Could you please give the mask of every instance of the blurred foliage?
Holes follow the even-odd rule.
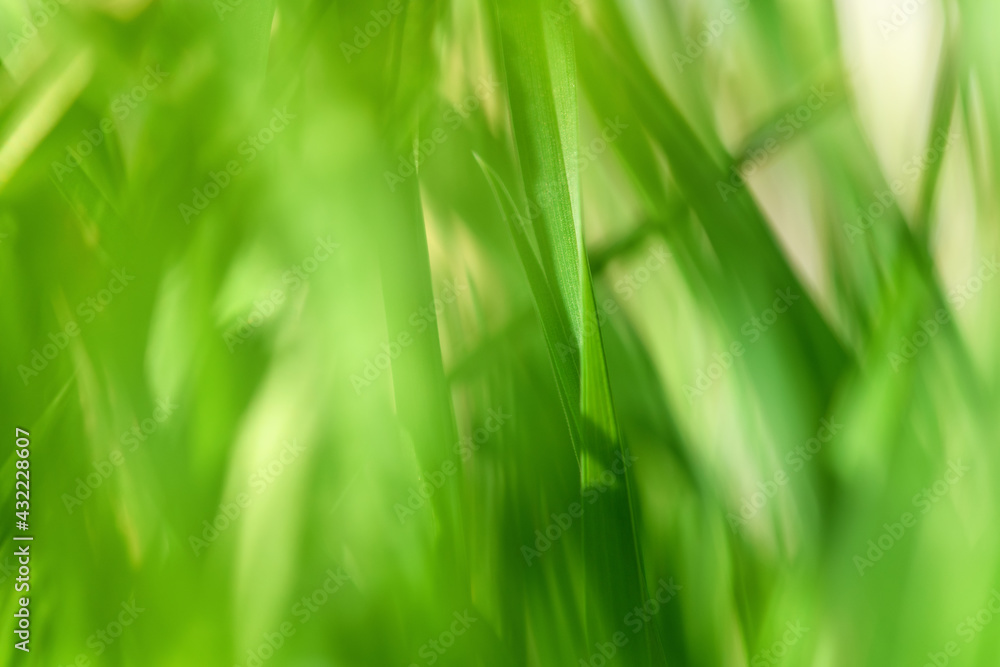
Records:
[[[1000,378],[996,268],[1000,139],[999,7],[987,0],[900,2],[848,0],[426,0],[1,0],[0,14],[0,383],[11,446],[1,455],[3,479],[14,479],[13,426],[29,429],[32,441],[32,652],[14,650],[13,549],[0,554],[2,665],[285,666],[489,665],[992,665],[1000,648],[998,537],[997,383]],[[11,545],[15,495],[5,481],[0,536]]]

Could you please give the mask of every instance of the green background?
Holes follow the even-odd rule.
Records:
[[[0,7],[0,383],[4,432],[0,572],[0,665],[249,666],[536,666],[993,665],[1000,650],[998,507],[997,187],[1000,164],[1000,10],[989,0],[646,2],[626,0],[276,0],[2,0]],[[31,431],[31,654],[14,650],[14,427]]]

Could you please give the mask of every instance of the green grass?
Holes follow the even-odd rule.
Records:
[[[276,666],[573,665],[673,666],[850,665],[992,665],[1000,647],[1000,622],[987,605],[1000,588],[996,532],[998,328],[996,270],[1000,105],[994,6],[984,0],[933,0],[894,20],[891,3],[772,0],[640,3],[617,0],[465,0],[457,2],[279,0],[34,2],[0,1],[0,384],[9,439],[0,476],[14,480],[14,427],[31,431],[31,654],[14,645],[14,484],[2,483],[2,665]]]

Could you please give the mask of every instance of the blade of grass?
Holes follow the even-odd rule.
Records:
[[[543,19],[543,7],[556,7],[530,0],[497,3],[504,68],[514,137],[525,193],[540,208],[538,243],[546,281],[555,298],[558,315],[540,307],[547,338],[561,335],[567,324],[573,338],[564,341],[553,363],[564,368],[556,374],[565,380],[579,374],[579,390],[565,389],[570,402],[578,394],[578,451],[582,491],[601,489],[600,499],[583,517],[587,631],[590,640],[601,640],[615,632],[630,608],[645,600],[642,560],[635,533],[628,472],[609,485],[600,481],[624,451],[615,415],[585,248],[580,206],[577,152],[576,68],[570,23]],[[631,664],[651,664],[653,655],[648,628],[640,639],[622,650]],[[547,302],[539,273],[519,242],[519,250],[538,302]]]

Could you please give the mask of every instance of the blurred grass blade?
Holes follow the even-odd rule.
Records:
[[[640,550],[635,533],[627,471],[608,485],[606,478],[616,460],[625,456],[613,405],[584,242],[578,190],[576,68],[570,22],[551,18],[557,5],[530,0],[497,3],[510,112],[521,175],[527,197],[540,209],[539,248],[548,283],[564,316],[542,324],[555,334],[567,320],[574,339],[561,343],[571,354],[559,349],[553,363],[560,366],[577,365],[579,377],[579,460],[582,490],[599,489],[604,493],[583,518],[587,632],[590,641],[602,641],[616,632],[630,609],[645,600]],[[627,662],[639,665],[653,664],[649,630],[623,650]],[[575,372],[566,368],[556,374],[569,379]],[[533,290],[540,290],[534,269]],[[523,243],[518,246],[526,265],[532,262],[523,256]],[[536,303],[547,301],[545,295],[536,295]]]

